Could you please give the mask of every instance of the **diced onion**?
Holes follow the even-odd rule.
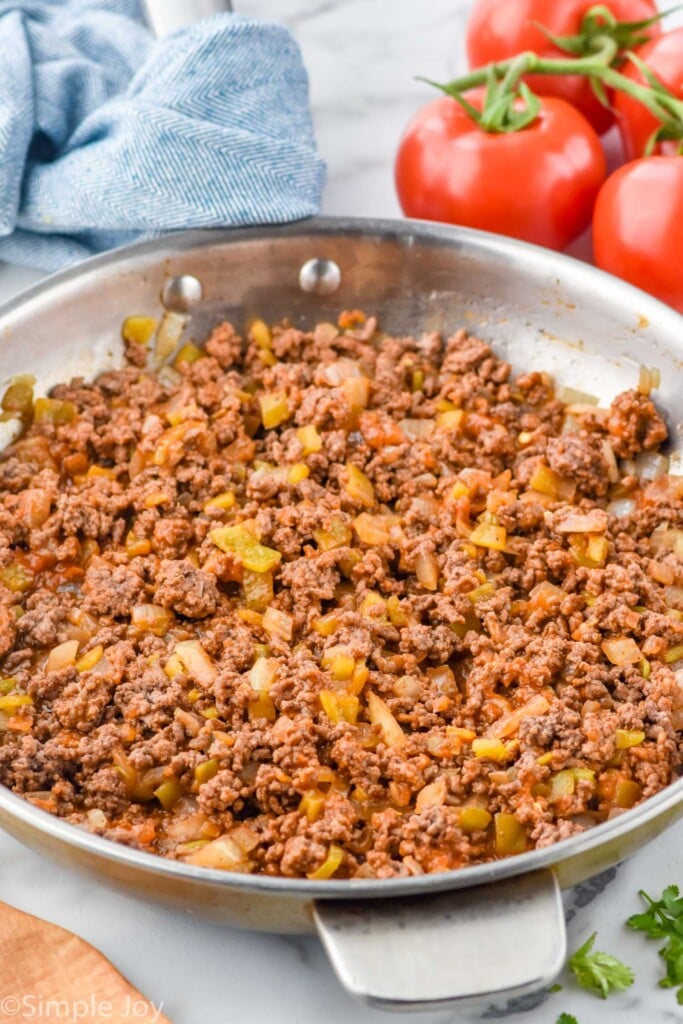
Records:
[[[636,510],[636,502],[630,498],[622,498],[611,501],[607,506],[607,512],[612,515],[619,517],[631,515]]]
[[[401,699],[414,700],[418,699],[422,691],[422,685],[418,677],[409,675],[405,675],[398,678],[394,683],[392,688],[395,695]]]
[[[230,837],[246,855],[259,844],[260,840],[258,833],[246,824],[240,824],[233,828],[230,833]]]
[[[667,474],[669,467],[669,459],[659,453],[646,451],[638,453],[635,458],[635,474],[639,479],[646,480],[653,480],[658,478]]]
[[[521,707],[498,719],[487,731],[487,736],[502,739],[515,734],[518,730],[522,720],[526,717],[544,716],[549,710],[550,704],[544,695],[538,694]]]
[[[382,545],[388,543],[390,538],[390,534],[391,518],[384,516],[374,516],[368,513],[362,513],[354,519],[353,526],[361,542],[370,545]]]
[[[573,403],[566,406],[566,413],[570,416],[574,416],[579,417],[585,415],[589,415],[601,420],[606,420],[610,414],[610,410],[590,403]]]
[[[435,428],[435,421],[428,419],[404,419],[399,422],[399,426],[402,432],[408,437],[415,439],[425,439],[431,436]]]
[[[370,383],[367,377],[351,377],[344,381],[342,385],[343,391],[352,416],[354,418],[360,413],[367,408],[370,397]]]
[[[418,515],[428,520],[428,521],[438,516],[441,509],[441,502],[433,495],[428,493],[424,493],[416,496],[411,500],[410,511],[412,515]]]
[[[176,805],[174,816],[165,824],[165,831],[169,837],[180,843],[190,842],[215,838],[218,828],[209,821],[205,814],[198,811],[181,816],[177,813],[183,804]]]
[[[276,680],[278,664],[277,660],[272,658],[258,658],[248,673],[249,680],[253,690],[257,693],[268,693],[271,687]]]
[[[608,479],[613,483],[619,482],[620,474],[615,454],[611,444],[605,440],[602,443],[602,447],[605,460],[608,466]]]
[[[285,612],[276,609],[271,606],[267,608],[263,615],[263,628],[268,632],[276,635],[287,641],[291,640],[293,632],[293,619],[291,615]]]
[[[416,803],[416,810],[419,813],[432,807],[442,806],[445,802],[447,792],[445,776],[441,776],[434,782],[426,786],[417,794]]]
[[[338,337],[339,333],[339,328],[335,324],[328,322],[323,322],[316,325],[314,329],[314,345],[322,347],[327,347],[332,341]]]
[[[318,374],[329,386],[336,387],[342,385],[344,381],[354,378],[359,378],[364,376],[360,365],[354,360],[344,357],[342,357],[334,361],[321,367]]]
[[[565,405],[578,405],[597,406],[599,402],[599,398],[591,394],[573,388],[568,386],[561,386],[557,389],[556,398]]]
[[[649,396],[651,392],[659,387],[661,382],[661,374],[659,368],[655,367],[649,368],[641,365],[639,376],[638,391],[644,395]]]
[[[105,814],[101,809],[93,808],[86,813],[86,816],[89,826],[94,829],[102,829],[106,828],[107,822],[107,818]]]
[[[672,551],[678,558],[683,558],[683,530],[679,530],[663,528],[658,527],[650,536],[650,540],[655,551]]]
[[[51,650],[47,660],[46,669],[49,672],[56,671],[74,665],[76,658],[79,646],[78,640],[69,640],[60,644]]]
[[[629,637],[622,637],[604,641],[601,646],[603,651],[610,662],[616,666],[623,667],[641,662],[643,656],[639,648],[633,639]]]
[[[214,681],[216,674],[216,667],[212,660],[204,649],[198,640],[190,640],[177,643],[174,652],[182,663],[188,675],[196,682],[207,687]]]
[[[667,586],[672,585],[675,579],[675,573],[673,567],[667,563],[651,560],[648,566],[648,575],[653,579]]]
[[[668,605],[676,609],[683,609],[683,588],[679,586],[667,586],[665,592]]]
[[[188,319],[186,316],[173,311],[166,311],[160,323],[156,335],[154,349],[154,355],[156,363],[162,363],[174,352],[178,345]]]
[[[224,835],[192,852],[185,860],[190,864],[210,868],[240,872],[251,872],[251,866],[242,847],[229,835]]]
[[[204,422],[200,420],[188,419],[168,428],[161,436],[152,457],[152,463],[156,466],[163,467],[169,465],[176,465],[184,456],[187,449],[187,435],[205,431],[206,427]]]
[[[571,513],[564,518],[554,527],[558,533],[603,533],[607,528],[607,517],[605,512],[600,509],[594,509],[587,513]]]
[[[439,573],[439,568],[438,563],[434,554],[430,552],[419,552],[415,560],[415,574],[420,584],[427,590],[434,591],[437,589]]]
[[[533,587],[529,594],[530,602],[534,609],[550,610],[552,607],[556,607],[558,603],[564,600],[567,595],[563,589],[545,580]]]
[[[141,630],[150,631],[159,636],[163,636],[168,631],[173,617],[171,612],[163,606],[152,604],[141,604],[134,607],[132,611],[131,618],[132,625]]]
[[[406,736],[389,708],[383,700],[371,690],[367,692],[368,709],[368,715],[372,724],[379,726],[382,737],[387,746],[395,750],[400,750],[405,746]]]
[[[157,371],[157,378],[160,384],[168,391],[178,386],[182,380],[182,374],[171,365],[164,365]]]

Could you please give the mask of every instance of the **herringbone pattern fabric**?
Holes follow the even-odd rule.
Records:
[[[316,152],[308,103],[308,81],[296,43],[284,28],[225,14],[208,19],[169,39],[157,42],[139,20],[138,0],[0,0],[0,258],[53,270],[98,251],[171,229],[285,222],[317,213],[324,179],[324,167]]]

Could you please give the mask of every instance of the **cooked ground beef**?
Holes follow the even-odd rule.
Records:
[[[457,868],[553,843],[621,813],[671,783],[680,766],[683,698],[676,674],[683,659],[683,479],[668,476],[658,452],[667,430],[651,399],[635,390],[618,396],[609,409],[561,404],[547,375],[535,371],[516,377],[483,341],[464,334],[392,339],[356,310],[310,333],[256,322],[243,340],[228,323],[218,326],[202,351],[185,345],[171,369],[154,372],[128,321],[128,365],[93,382],[75,380],[34,403],[19,384],[9,404],[24,414],[25,430],[0,460],[0,781],[39,806],[104,836],[194,864],[291,876],[386,877]]]

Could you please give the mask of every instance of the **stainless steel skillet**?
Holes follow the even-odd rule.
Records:
[[[199,338],[223,316],[240,325],[255,315],[307,325],[356,306],[377,314],[387,331],[453,330],[463,325],[485,338],[518,369],[547,369],[561,382],[609,399],[638,381],[640,365],[660,368],[662,382],[656,399],[667,415],[676,450],[683,431],[683,318],[647,296],[587,266],[549,252],[495,236],[412,222],[319,220],[277,228],[185,233],[99,257],[27,291],[0,312],[0,384],[19,373],[34,373],[43,388],[74,375],[90,376],[118,362],[121,319],[132,312],[159,316],[162,292],[170,304],[191,303],[187,334]],[[583,835],[511,859],[452,872],[407,879],[317,882],[248,876],[194,868],[117,845],[55,819],[0,787],[0,826],[46,855],[145,898],[157,899],[236,927],[284,932],[317,930],[345,987],[355,994],[384,1008],[413,1009],[523,994],[545,986],[561,968],[565,953],[564,921],[558,892],[622,860],[683,814],[683,779],[643,805]]]

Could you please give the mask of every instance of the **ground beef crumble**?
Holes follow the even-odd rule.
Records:
[[[451,336],[386,337],[374,319],[352,310],[310,332],[255,322],[243,338],[227,323],[217,326],[202,351],[189,344],[163,372],[149,370],[150,354],[129,331],[126,367],[89,383],[78,379],[23,407],[24,431],[0,458],[0,782],[56,815],[114,840],[199,865],[288,876],[381,878],[451,869],[545,846],[619,814],[670,784],[680,770],[683,717],[683,480],[669,476],[658,452],[668,433],[652,399],[636,390],[617,395],[610,408],[562,404],[548,375],[534,370],[516,378],[485,342],[460,331]]]

